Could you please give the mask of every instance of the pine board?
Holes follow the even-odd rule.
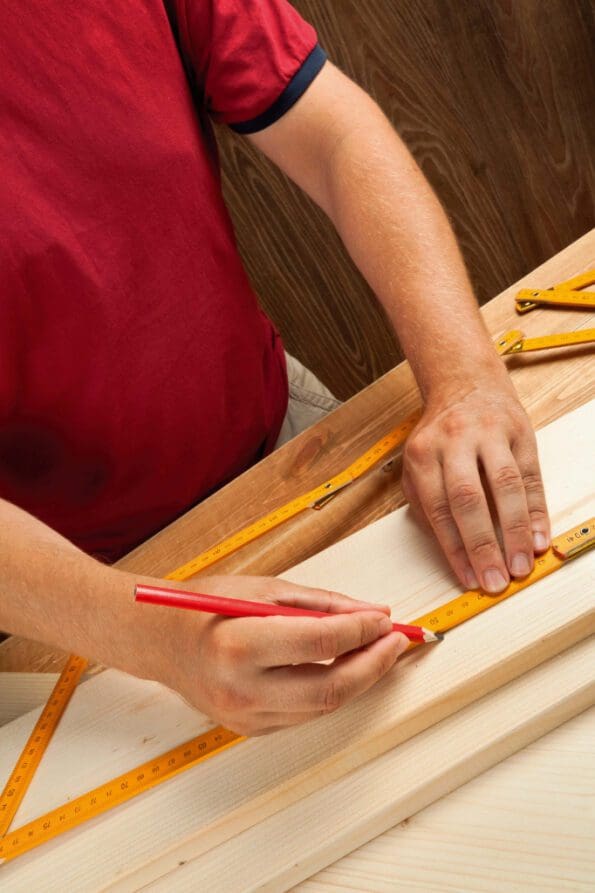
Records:
[[[593,552],[450,634],[441,646],[413,652],[366,695],[339,711],[301,727],[243,743],[115,811],[2,868],[1,879],[16,891],[33,889],[81,891],[101,889],[152,862],[147,875],[157,877],[177,866],[181,845],[195,857],[340,778],[585,638],[594,629]],[[209,721],[161,687],[109,671],[81,685],[15,822],[19,824],[210,726]],[[418,530],[406,510],[399,510],[298,567],[286,576],[299,582],[333,587],[361,597],[388,599],[394,606],[393,617],[407,620],[456,595],[457,589],[431,537]],[[585,490],[585,458],[595,454],[595,424],[592,405],[587,404],[537,434],[554,528],[563,530],[594,512],[592,491]],[[7,775],[35,718],[30,714],[0,730],[0,776]],[[559,474],[563,452],[565,473]],[[398,587],[392,582],[398,568]]]
[[[52,690],[59,675],[55,673],[32,673],[0,672],[0,726],[5,724],[29,712],[38,706],[44,704]]]
[[[294,888],[291,893],[353,893],[354,889],[374,893],[417,893],[421,890],[436,893],[584,893],[592,893],[595,870],[595,765],[592,754],[595,737],[595,707],[560,727],[455,792]]]
[[[218,893],[280,893],[347,853],[345,868],[331,867],[312,880],[312,891],[340,893],[345,889],[332,881],[337,877],[345,879],[347,890],[385,891],[393,878],[401,884],[399,862],[387,855],[386,862],[394,869],[389,873],[382,861],[389,847],[371,847],[377,859],[368,856],[362,844],[409,817],[590,706],[595,701],[595,640],[591,639],[576,646],[379,757],[353,773],[302,800],[194,860],[186,861],[183,847],[178,852],[178,867],[145,888],[142,872],[109,889],[114,893],[141,888],[152,893],[180,893],[216,889]],[[586,818],[595,823],[593,804],[586,810],[589,791],[595,796],[595,764],[592,758],[586,772],[569,789],[582,792],[583,804],[565,833],[570,839],[575,832],[579,843],[586,834]],[[447,859],[429,859],[423,876],[435,882],[439,874],[447,885],[458,879]],[[531,828],[556,827],[554,819],[536,819],[523,799],[517,798],[516,809],[523,815],[529,836]],[[458,828],[469,825],[469,817],[456,813],[453,835],[462,843]],[[500,796],[513,793],[516,776],[506,786],[499,781]],[[418,864],[413,852],[406,861],[411,868]],[[585,877],[585,863],[572,869]],[[420,889],[441,889],[427,884]],[[350,853],[359,846],[361,855]],[[581,839],[580,820],[585,822]],[[395,850],[402,857],[402,845]],[[491,836],[482,844],[489,847]],[[309,881],[302,886],[310,892]]]

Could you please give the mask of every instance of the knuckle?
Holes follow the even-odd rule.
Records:
[[[335,656],[338,650],[338,638],[336,633],[328,621],[323,619],[322,623],[318,624],[319,628],[317,635],[313,638],[313,650],[314,660],[326,660]]]
[[[229,635],[229,626],[221,625],[219,628],[219,634],[213,637],[211,645],[212,655],[215,661],[224,664],[235,665],[239,662],[247,658],[249,650],[247,641],[236,635]]]
[[[523,483],[527,492],[540,495],[543,494],[543,484],[541,476],[538,471],[528,471],[523,474]]]
[[[325,713],[333,712],[343,705],[348,700],[348,687],[344,680],[340,678],[335,678],[328,681],[323,688],[322,695],[323,709]]]
[[[512,413],[510,423],[513,436],[519,437],[526,436],[532,441],[535,440],[534,433],[528,417],[523,409],[519,407],[519,410]]]
[[[442,496],[431,501],[426,508],[426,513],[431,524],[436,527],[442,526],[451,522],[452,520],[451,508],[447,500]]]
[[[453,487],[449,494],[451,507],[458,512],[465,512],[473,510],[479,507],[482,503],[482,496],[477,487],[469,483],[459,483]]]
[[[524,517],[519,517],[517,518],[511,519],[502,524],[502,529],[505,534],[512,535],[529,535],[529,519]]]
[[[444,433],[450,438],[460,437],[465,431],[467,427],[468,421],[465,414],[461,412],[451,412],[443,422],[443,427]]]
[[[449,558],[452,562],[463,562],[467,563],[467,549],[463,543],[459,543],[451,548],[449,548],[447,553]]]
[[[428,458],[430,451],[430,446],[429,439],[421,434],[417,434],[410,437],[406,443],[403,453],[405,462],[417,465],[424,463]]]
[[[490,534],[481,534],[476,536],[469,546],[468,550],[469,554],[479,560],[490,555],[497,546],[496,540]]]
[[[332,603],[337,600],[340,596],[340,594],[331,590],[322,589],[317,591],[323,601],[321,605],[320,610],[324,611],[329,612],[331,611]]]
[[[379,679],[392,669],[396,661],[396,656],[392,653],[386,654],[379,657],[376,669],[376,679]]]
[[[364,647],[378,637],[378,625],[376,621],[368,619],[364,620],[363,618],[359,621],[358,629],[359,643],[354,647],[359,648]]]
[[[493,479],[493,485],[497,491],[505,493],[518,490],[522,484],[522,479],[518,468],[512,465],[503,465],[495,473]]]

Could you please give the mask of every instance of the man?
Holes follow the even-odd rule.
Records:
[[[416,375],[425,403],[424,415],[406,448],[404,485],[410,501],[429,521],[462,585],[500,591],[512,576],[525,576],[550,536],[533,432],[483,326],[450,227],[427,182],[377,106],[326,59],[314,32],[285,0],[157,0],[50,4],[27,0],[2,6],[1,240],[0,508],[2,584],[0,628],[61,647],[173,687],[210,716],[241,734],[260,734],[328,712],[365,690],[392,667],[407,640],[389,631],[388,608],[268,579],[215,576],[200,581],[201,590],[332,611],[330,619],[249,618],[229,620],[133,605],[134,576],[114,569],[109,563],[273,449],[286,411],[287,385],[283,350],[277,332],[259,310],[239,258],[221,192],[211,120],[232,125],[289,174],[331,217],[352,256],[385,307]],[[500,552],[486,493],[492,494],[505,541]]]

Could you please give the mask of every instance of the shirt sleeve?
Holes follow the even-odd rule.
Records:
[[[186,64],[190,69],[207,111],[214,121],[227,124],[239,133],[252,133],[267,127],[282,116],[300,97],[322,68],[327,57],[317,40],[316,32],[286,0],[170,0],[168,5],[175,16],[178,42]]]

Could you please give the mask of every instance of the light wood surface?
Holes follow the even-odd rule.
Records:
[[[592,756],[595,737],[595,709],[590,709],[476,779],[293,889],[292,893],[351,893],[355,890],[370,893],[455,893],[592,893],[595,870],[595,767]]]
[[[403,363],[347,402],[336,411],[219,491],[126,557],[119,565],[133,572],[163,575],[267,512],[314,487],[350,463],[419,404],[419,396],[407,363]],[[400,482],[400,464],[397,460],[390,475],[377,470],[341,493],[320,512],[310,511],[299,516],[217,565],[217,573],[278,574],[404,503]],[[588,345],[584,347],[509,358],[507,364],[518,392],[536,430],[595,396],[595,376],[592,372],[593,354]],[[595,326],[595,314],[575,310],[559,311],[537,310],[521,318],[514,311],[514,296],[519,287],[547,287],[595,266],[595,230],[591,231],[501,294],[482,309],[488,329],[494,338],[511,328],[521,328],[528,336]],[[0,671],[54,671],[62,665],[64,656],[41,645],[14,638],[0,644]]]
[[[411,881],[415,884],[416,846],[406,853],[412,834],[388,857],[397,830],[407,827],[408,817],[452,791],[445,802],[456,796],[456,788],[498,763],[593,703],[595,683],[589,669],[595,659],[595,640],[577,646],[379,757],[353,773],[289,807],[198,858],[186,861],[187,852],[178,851],[182,864],[143,890],[160,893],[216,889],[224,893],[281,893],[325,864],[330,866],[295,889],[327,891],[374,891],[401,890],[400,861],[404,860]],[[563,832],[567,851],[584,856],[576,865],[561,853],[533,875],[535,882],[553,866],[564,865],[565,877],[585,879],[589,829],[595,822],[593,809],[584,809],[590,794],[595,797],[595,765],[584,753],[585,772],[568,787],[575,799],[560,805],[561,818],[567,814],[581,790],[583,802],[570,826],[557,824],[552,814],[548,822],[534,820],[534,801],[525,802],[526,781],[519,770],[510,778],[501,773],[500,800],[516,795],[514,807],[525,824],[525,836],[498,855],[507,857],[508,871],[517,854],[531,857],[520,843],[558,827]],[[453,854],[430,858],[426,851],[427,863],[415,889],[464,893],[466,872],[453,865]],[[447,813],[452,820],[452,836],[458,843],[454,856],[467,851],[463,835],[472,823],[456,802]],[[490,815],[491,797],[484,801],[484,838],[481,842],[489,859],[490,845],[502,843],[498,831],[510,817],[496,811],[489,830],[485,829],[485,814]],[[123,883],[112,888],[122,893],[135,887]],[[133,880],[140,887],[144,879],[141,872]],[[350,853],[332,866],[333,860]],[[475,893],[484,886],[470,887]],[[567,790],[558,788],[558,797]]]
[[[0,674],[0,726],[1,726],[45,703],[51,692],[58,678],[58,674],[50,673],[29,673],[5,672]]]
[[[71,891],[103,888],[125,878],[129,890],[178,868],[179,862],[195,858],[364,766],[376,757],[416,736],[588,637],[595,629],[595,604],[589,584],[595,569],[595,553],[590,553],[449,634],[442,644],[413,652],[367,694],[341,710],[303,726],[245,742],[104,817],[3,868],[3,878],[15,890],[35,889],[43,879],[45,891],[53,889],[48,877]],[[80,686],[15,821],[15,826],[167,748],[209,726],[209,721],[158,686],[108,671]],[[393,606],[394,618],[410,619],[454,596],[458,592],[433,539],[416,527],[407,510],[401,509],[291,571],[289,577],[305,584],[315,575],[323,585],[342,588],[359,597],[377,598],[380,591]],[[593,512],[593,498],[584,493],[584,457],[595,453],[595,420],[592,406],[582,407],[537,434],[550,506],[556,529],[566,529]],[[34,718],[31,714],[0,730],[0,774],[8,774]],[[582,691],[578,702],[569,696],[560,701],[553,718],[586,708],[593,678],[592,659],[570,675]],[[508,708],[499,726],[505,733],[508,718],[513,739],[517,718]],[[562,451],[568,467],[563,478],[558,472]],[[409,809],[418,811],[420,800],[412,796]],[[538,688],[549,696],[552,686],[545,683]],[[311,832],[320,839],[320,827],[312,823]]]

